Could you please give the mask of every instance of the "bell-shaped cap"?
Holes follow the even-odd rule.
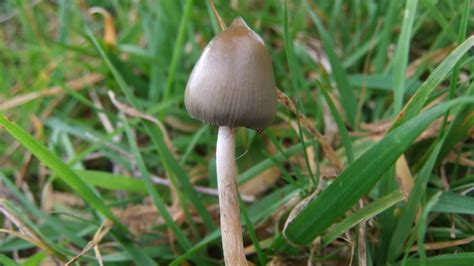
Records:
[[[235,127],[245,127],[260,130],[271,124],[275,116],[277,103],[276,88],[272,67],[271,58],[260,36],[250,29],[241,17],[237,17],[229,27],[214,37],[204,50],[193,70],[186,86],[185,99],[186,109],[191,116],[211,125]]]

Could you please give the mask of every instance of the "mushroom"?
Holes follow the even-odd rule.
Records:
[[[261,37],[249,28],[241,17],[237,17],[228,28],[216,35],[206,47],[190,75],[185,92],[185,105],[189,115],[205,123],[219,127],[218,132],[216,152],[216,165],[218,184],[221,230],[224,258],[226,265],[248,265],[244,253],[240,219],[240,212],[237,195],[235,153],[236,127],[244,127],[257,130],[262,130],[273,122],[276,112],[277,98],[275,82],[272,67],[271,58]]]

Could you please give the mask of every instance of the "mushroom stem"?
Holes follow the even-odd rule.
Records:
[[[225,265],[231,266],[236,265],[247,265],[247,261],[244,252],[242,234],[240,220],[240,212],[238,200],[236,179],[237,171],[235,160],[235,149],[236,129],[224,126],[220,126],[218,130],[217,146],[216,151],[216,164],[219,196],[220,218],[221,233]]]

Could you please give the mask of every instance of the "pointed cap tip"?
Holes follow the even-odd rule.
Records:
[[[241,26],[249,28],[248,27],[248,26],[244,20],[241,16],[239,16],[235,18],[232,22],[230,26],[233,27],[237,27]]]

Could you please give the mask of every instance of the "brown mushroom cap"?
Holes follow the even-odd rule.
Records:
[[[234,127],[245,127],[260,130],[271,124],[275,116],[277,103],[276,88],[272,67],[271,58],[261,38],[245,24],[242,18],[237,17],[230,26],[212,39],[205,49],[193,70],[186,86],[185,99],[186,109],[191,116],[211,125]]]

